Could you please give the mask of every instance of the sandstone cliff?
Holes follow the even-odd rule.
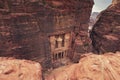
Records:
[[[96,52],[97,50],[97,53],[106,52],[111,52],[120,51],[120,4],[119,0],[113,0],[113,2],[105,11],[101,12],[99,20],[98,20],[94,26],[91,34],[91,38],[93,42],[93,46]]]
[[[75,64],[67,66],[54,70],[51,74],[46,77],[46,80],[119,80],[120,76],[120,66],[119,68],[120,62],[119,64],[120,60],[120,52],[115,52],[117,53],[107,53],[103,55],[87,54],[83,55],[82,58],[78,64]]]
[[[48,68],[52,66],[51,62],[53,53],[51,50],[50,36],[54,36],[68,33],[71,34],[72,32],[70,43],[67,51],[66,52],[73,54],[74,52],[79,53],[83,53],[88,51],[89,50],[89,43],[91,42],[88,42],[89,39],[87,35],[89,18],[93,4],[93,0],[0,0],[0,56],[8,56],[17,58],[21,58],[28,59],[40,62],[43,66]],[[74,40],[77,39],[76,41]]]
[[[112,3],[113,5],[116,4],[120,3],[120,0],[113,0]]]
[[[17,60],[12,58],[8,58],[0,57],[0,80],[42,80],[42,70],[40,64],[35,62],[24,60]]]

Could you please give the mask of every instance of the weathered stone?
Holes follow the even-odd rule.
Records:
[[[120,3],[120,0],[112,0],[112,4],[116,4]]]
[[[99,20],[98,20],[94,26],[91,34],[91,38],[93,42],[93,45],[94,49],[97,53],[112,52],[120,51],[120,4],[119,2],[117,3],[112,3],[105,11],[101,12]]]
[[[26,60],[19,60],[11,58],[0,57],[0,80],[42,80],[42,69],[39,63],[34,62]]]
[[[58,36],[62,34],[72,34],[75,36],[70,36],[70,40],[68,40],[68,45],[66,50],[67,56],[72,55],[74,55],[74,52],[78,52],[77,53],[82,51],[83,53],[89,50],[89,45],[87,40],[89,39],[87,34],[88,29],[88,25],[89,19],[93,4],[93,0],[75,0],[77,1],[71,0],[15,0],[0,0],[0,56],[8,56],[17,58],[21,58],[28,59],[40,62],[43,66],[44,68],[48,68],[52,66],[51,61],[52,63],[52,57],[53,53],[51,49],[50,37],[54,36]],[[83,45],[75,43],[76,36],[78,36]],[[59,48],[57,52],[63,52],[64,50],[60,48]],[[75,48],[76,46],[80,46],[81,50]],[[87,33],[85,34],[83,35],[82,33]]]
[[[81,58],[80,62],[78,64],[74,64],[62,67],[54,70],[50,73],[46,75],[46,79],[44,80],[119,80],[120,76],[120,66],[119,68],[120,62],[119,64],[120,60],[120,52],[115,52],[117,53],[105,53],[104,55],[100,55],[92,54],[91,53],[82,55]]]

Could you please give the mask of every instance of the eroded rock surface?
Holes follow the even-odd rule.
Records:
[[[26,60],[19,60],[11,58],[4,58],[0,57],[0,80],[42,80],[42,71],[41,73],[42,69],[39,63],[34,62]]]
[[[59,54],[57,53],[62,52],[66,52],[64,53],[68,55],[67,56],[71,53],[73,58],[74,52],[79,53],[83,53],[91,50],[90,49],[89,45],[91,42],[89,38],[88,37],[88,25],[89,19],[93,4],[93,0],[0,0],[0,56],[3,56],[27,59],[33,60],[41,63],[41,65],[45,68],[50,68],[52,65],[53,55]],[[50,37],[60,36],[66,34],[70,34],[69,47],[68,46],[66,50],[60,48],[56,51],[52,52],[51,47],[52,43],[50,41]],[[53,43],[55,43],[55,40],[53,40]],[[65,40],[63,41],[62,39],[63,43]]]
[[[97,53],[110,52],[120,51],[120,4],[119,0],[113,0],[113,2],[105,11],[101,12],[99,20],[98,20],[94,26],[91,34],[91,38],[93,42],[93,46],[95,51],[97,51]],[[115,1],[117,2],[114,2]]]
[[[120,62],[120,52],[115,52],[117,53],[106,53],[103,55],[98,55],[90,53],[91,54],[86,54],[80,57],[82,57],[82,58],[78,64],[75,64],[67,66],[54,70],[51,74],[46,77],[46,80],[119,80],[120,76],[120,66],[119,68]]]
[[[120,0],[113,0],[112,3],[112,4],[116,4],[120,3]]]

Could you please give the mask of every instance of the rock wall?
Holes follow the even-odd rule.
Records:
[[[49,72],[48,77],[46,74],[46,79],[44,80],[119,80],[120,76],[119,74],[120,70],[119,63],[120,65],[119,61],[120,63],[120,52],[115,52],[117,53],[107,53],[103,55],[98,55],[89,53],[81,56],[82,57],[79,63],[78,64],[74,64],[62,67],[54,70],[50,73]]]
[[[48,68],[48,67],[52,66],[51,63],[51,54],[50,45],[49,36],[53,35],[66,33],[68,32],[73,34],[72,37],[71,41],[74,42],[70,44],[74,47],[69,46],[72,51],[72,55],[75,52],[85,52],[89,49],[85,50],[87,49],[84,50],[84,46],[89,46],[88,43],[88,35],[87,37],[88,24],[91,11],[93,4],[93,0],[75,0],[77,1],[71,0],[23,0],[0,0],[0,56],[3,56],[28,59],[40,62],[43,66]],[[75,44],[76,35],[78,36],[78,40],[82,42],[82,44],[83,45]],[[82,41],[79,39],[81,38],[82,38]],[[79,33],[80,35],[77,35]],[[82,35],[82,37],[80,36],[81,35]],[[77,32],[76,30],[77,28]]]
[[[42,69],[39,63],[34,62],[26,60],[21,60],[10,58],[4,57],[0,57],[0,80],[43,80],[42,77]]]
[[[112,3],[105,11],[101,12],[99,20],[98,20],[94,26],[91,34],[91,38],[93,42],[93,46],[95,51],[98,53],[111,52],[120,51],[120,4],[119,2],[117,3]],[[116,1],[118,0],[113,0],[113,2]]]
[[[112,0],[112,4],[114,5],[120,3],[120,1],[118,0]]]

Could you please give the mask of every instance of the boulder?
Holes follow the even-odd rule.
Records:
[[[120,76],[120,66],[119,68],[120,62],[120,52],[113,53],[109,52],[110,53],[106,53],[103,55],[98,55],[90,53],[88,54],[83,54],[85,55],[81,56],[81,59],[78,64],[74,64],[67,66],[65,66],[61,68],[55,70],[50,73],[50,75],[46,76],[46,80],[119,80]]]
[[[41,68],[40,64],[32,61],[25,60],[21,60],[10,58],[0,57],[0,80],[42,80],[42,71],[41,73],[42,68]]]

